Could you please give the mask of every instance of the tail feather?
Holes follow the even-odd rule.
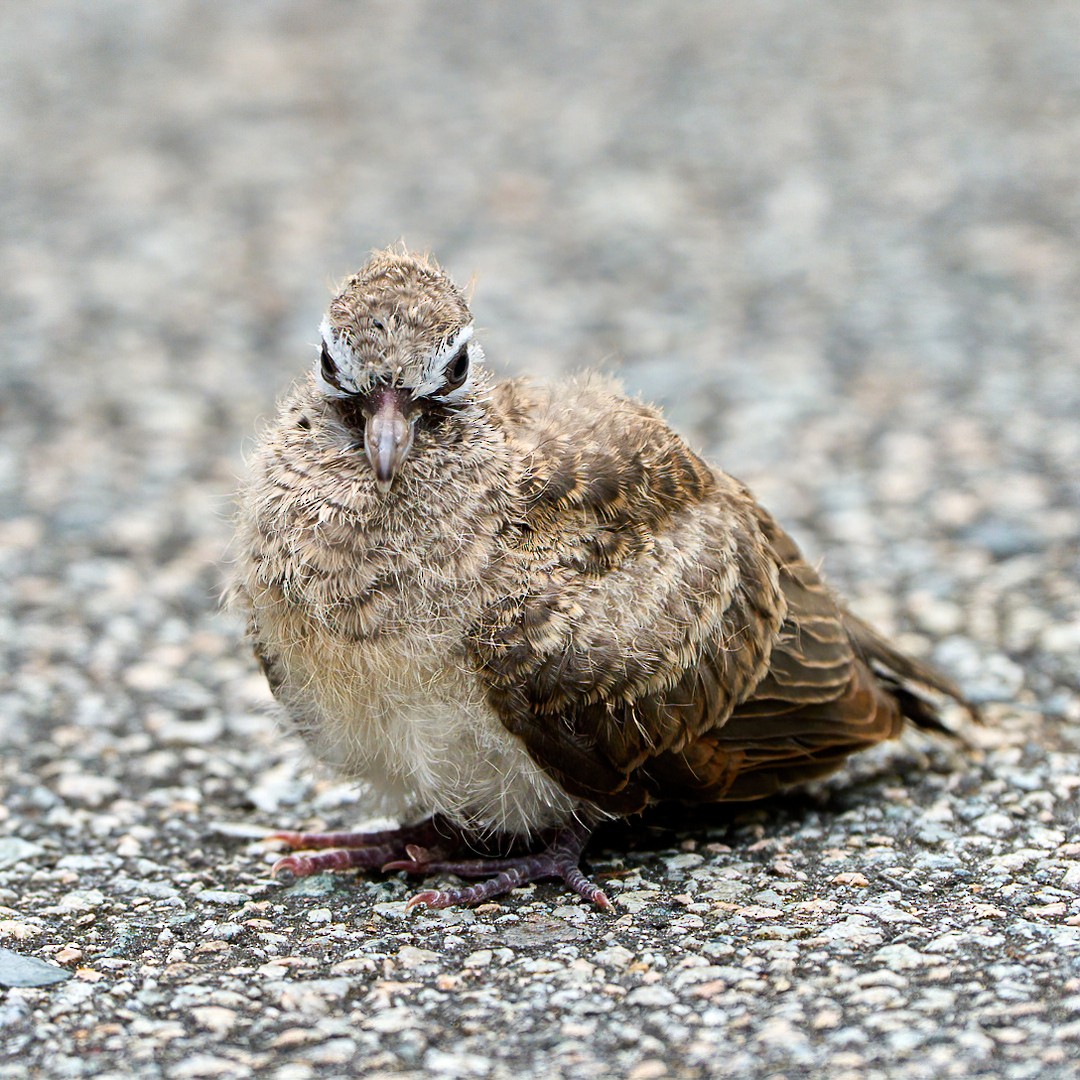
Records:
[[[921,727],[942,731],[949,731],[941,722],[934,704],[918,692],[917,687],[927,688],[952,699],[962,706],[976,722],[982,722],[979,711],[952,680],[930,665],[904,654],[869,625],[845,609],[842,617],[850,640],[857,653],[882,679],[898,702],[904,715]]]

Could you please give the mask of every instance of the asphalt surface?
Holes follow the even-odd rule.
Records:
[[[721,4],[160,3],[55,1],[0,10],[0,750],[0,985],[0,1005],[0,1077],[425,1076],[1051,1077],[1080,1075],[1080,301],[1080,8],[1070,3],[742,0]],[[375,248],[402,238],[474,284],[474,307],[490,359],[505,371],[549,378],[600,365],[665,410],[697,447],[752,486],[862,614],[953,674],[987,712],[969,747],[918,734],[863,757],[830,783],[746,810],[668,817],[598,836],[588,863],[616,901],[614,915],[592,911],[544,883],[474,911],[403,914],[412,886],[397,875],[271,883],[262,831],[274,826],[350,827],[366,818],[361,794],[312,769],[276,720],[238,624],[217,611],[242,448],[282,391],[309,363],[329,287]]]

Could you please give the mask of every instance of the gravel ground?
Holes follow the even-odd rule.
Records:
[[[57,983],[0,989],[0,1077],[320,1076],[1043,1077],[1080,1075],[1080,480],[1080,8],[1069,2],[732,0],[723,4],[204,3],[49,0],[0,10],[0,229],[0,381],[0,983]],[[403,915],[411,886],[397,876],[272,884],[260,832],[271,826],[350,826],[365,818],[359,794],[310,769],[293,739],[281,735],[238,625],[216,609],[242,446],[288,381],[308,363],[329,284],[398,236],[433,251],[462,280],[475,274],[475,307],[492,360],[546,377],[601,364],[665,409],[700,448],[753,486],[865,615],[953,673],[988,714],[970,749],[920,735],[863,757],[832,782],[760,806],[610,829],[591,849],[591,866],[617,903],[607,916],[540,884],[473,911]]]

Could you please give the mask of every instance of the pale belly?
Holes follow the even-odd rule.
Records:
[[[313,639],[289,650],[286,685],[279,696],[316,757],[370,789],[372,810],[405,821],[437,813],[473,830],[525,833],[567,821],[578,805],[533,762],[519,740],[506,730],[485,701],[477,678],[440,638],[426,635],[424,639],[391,646],[383,638],[377,649]]]

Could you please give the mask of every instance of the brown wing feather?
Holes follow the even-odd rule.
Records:
[[[474,656],[491,704],[508,729],[521,737],[533,758],[568,791],[612,813],[630,813],[656,800],[712,801],[756,798],[836,769],[848,754],[898,734],[905,717],[932,725],[934,713],[901,685],[910,679],[959,698],[947,680],[903,655],[840,607],[792,541],[736,481],[705,466],[652,411],[592,386],[577,396],[581,411],[550,408],[535,398],[515,413],[507,401],[507,428],[527,463],[522,482],[525,511],[507,546],[529,566],[522,592],[488,611],[473,635]]]
[[[845,614],[791,539],[759,507],[758,518],[770,552],[779,564],[781,589],[786,602],[786,617],[774,642],[766,674],[726,718],[676,755],[663,755],[647,765],[657,796],[698,801],[742,800],[766,796],[782,788],[830,773],[851,753],[897,735],[904,721],[900,704],[857,655],[845,623]]]

